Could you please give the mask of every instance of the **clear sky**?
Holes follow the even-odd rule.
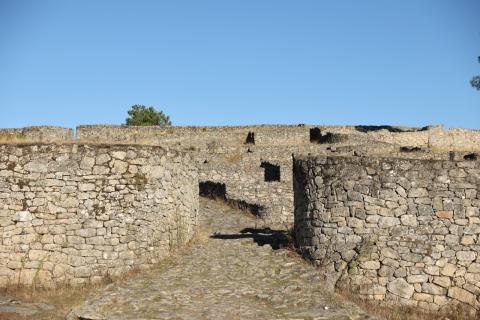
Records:
[[[398,124],[414,126],[443,123],[448,127],[480,128],[480,93],[468,84],[473,75],[480,74],[480,65],[476,60],[480,53],[480,0],[311,0],[172,1],[70,0],[47,1],[0,0],[0,127],[16,127],[47,124],[71,127],[80,124],[123,123],[131,104],[152,105],[170,115],[175,125],[222,125],[278,123],[359,124]]]

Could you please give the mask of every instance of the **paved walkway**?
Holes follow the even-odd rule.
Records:
[[[85,318],[128,319],[315,319],[371,319],[354,306],[334,300],[326,291],[316,270],[290,250],[281,247],[285,245],[286,237],[284,233],[255,228],[255,218],[232,209],[218,202],[201,199],[202,226],[208,233],[203,241],[199,241],[189,250],[164,263],[155,269],[137,275],[121,283],[112,284],[98,291],[91,293],[84,305],[75,312]]]

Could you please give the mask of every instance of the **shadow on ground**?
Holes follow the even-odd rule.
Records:
[[[291,237],[287,231],[283,230],[273,230],[269,228],[244,228],[237,234],[225,234],[215,233],[210,237],[214,239],[229,240],[245,239],[250,238],[256,243],[260,246],[269,245],[275,250],[290,246],[292,243]]]

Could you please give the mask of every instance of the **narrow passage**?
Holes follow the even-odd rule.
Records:
[[[204,234],[203,239],[194,243],[193,247],[165,262],[152,270],[143,272],[120,283],[114,283],[91,294],[76,314],[97,314],[109,319],[307,319],[373,319],[363,313],[354,305],[340,301],[327,294],[316,270],[292,251],[283,247],[287,239],[284,232],[256,228],[254,217],[231,208],[220,202],[201,198],[201,228]]]

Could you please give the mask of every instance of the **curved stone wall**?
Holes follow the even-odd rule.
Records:
[[[34,285],[52,287],[61,283],[76,285],[99,281],[108,276],[117,275],[135,267],[145,268],[163,258],[174,248],[187,242],[192,237],[198,216],[198,177],[195,165],[188,155],[159,147],[72,145],[0,145],[0,287],[11,284]]]
[[[448,304],[461,302],[478,309],[480,305],[480,161],[444,161],[357,157],[335,157],[307,156],[294,159],[295,229],[297,245],[304,255],[326,270],[339,285],[354,289],[360,294],[374,299],[393,301],[430,309],[437,309]]]

